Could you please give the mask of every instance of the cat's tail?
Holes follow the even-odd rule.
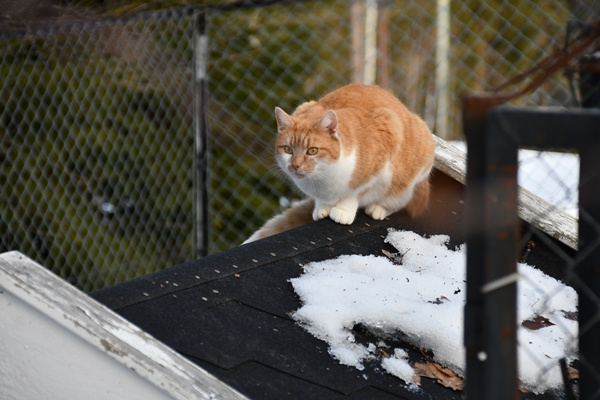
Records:
[[[286,231],[293,228],[301,226],[313,221],[312,214],[315,204],[313,198],[307,198],[293,205],[281,214],[277,215],[266,222],[262,227],[246,240],[243,244],[249,243],[261,239]]]

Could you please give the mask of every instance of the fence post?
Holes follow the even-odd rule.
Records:
[[[518,142],[502,126],[502,116],[492,111],[487,113],[482,152],[487,171],[482,200],[485,231],[483,235],[485,243],[484,264],[472,266],[470,268],[483,268],[485,283],[480,289],[483,295],[483,334],[485,350],[483,379],[485,383],[484,399],[519,399],[517,357],[517,267],[516,263],[518,251],[517,244],[520,226],[518,218],[517,197]]]
[[[194,130],[194,179],[193,183],[194,199],[194,228],[193,239],[195,258],[201,258],[208,254],[209,231],[208,210],[208,184],[207,180],[208,160],[208,137],[206,117],[207,72],[208,42],[206,31],[206,9],[202,9],[195,15],[194,26],[194,80],[193,84],[194,102],[193,110]]]
[[[450,8],[450,0],[437,0],[436,30],[436,68],[435,73],[436,95],[436,105],[435,134],[447,141],[449,136],[448,125],[449,98],[450,94],[449,85],[449,79],[450,41],[451,17]]]
[[[578,289],[579,295],[579,327],[580,331],[579,346],[581,362],[586,364],[586,368],[582,368],[581,373],[580,391],[581,399],[596,399],[600,398],[600,317],[600,308],[597,296],[600,292],[600,268],[597,260],[600,260],[600,203],[594,199],[600,186],[600,162],[598,158],[599,146],[586,146],[580,149],[579,228],[579,253],[585,255],[578,266],[578,272],[580,285]],[[582,107],[591,108],[600,108],[600,45],[594,51],[581,57],[579,61],[580,89]]]
[[[378,4],[377,21],[377,84],[384,89],[388,90],[390,87],[390,55],[389,51],[390,47],[389,16],[388,17],[389,0],[379,0]]]
[[[362,15],[363,11],[363,5],[361,0],[353,0],[350,9],[350,21],[352,32],[352,47],[353,51],[352,56],[352,83],[363,83],[364,70],[364,66],[363,62],[364,58],[363,33]]]
[[[376,83],[377,61],[377,40],[378,0],[365,0],[365,6],[364,33],[365,37],[364,44],[364,54],[363,83],[367,85],[373,85]]]
[[[489,178],[486,168],[489,162],[485,150],[488,140],[485,136],[487,112],[493,107],[502,103],[501,99],[485,94],[474,94],[463,98],[463,125],[468,147],[466,207],[469,212],[465,222],[467,246],[467,279],[464,327],[464,340],[466,351],[466,390],[467,398],[482,399],[500,399],[515,398],[513,391],[516,386],[516,354],[508,354],[508,359],[499,359],[503,349],[490,349],[490,339],[498,334],[502,335],[502,328],[495,325],[503,321],[493,321],[495,315],[490,315],[490,311],[495,312],[497,316],[502,310],[490,310],[490,302],[482,291],[484,285],[495,278],[489,247],[492,241],[488,233],[492,223],[491,218],[498,218],[490,213],[489,196],[491,187],[486,184]],[[503,362],[508,362],[509,367],[501,373],[508,376],[506,381],[499,373]],[[491,383],[495,377],[495,382],[504,382],[505,386],[501,391]],[[510,298],[512,294],[512,288],[506,288],[501,295]],[[515,329],[508,333],[513,337],[513,346],[517,346],[514,342]],[[510,376],[510,366],[514,367],[513,371],[514,377]],[[516,197],[513,208],[516,216]],[[510,343],[510,337],[503,340]]]
[[[580,384],[580,398],[585,400],[600,399],[600,301],[598,297],[600,293],[600,204],[598,200],[598,188],[600,188],[600,144],[590,144],[580,148],[579,229],[579,246],[578,263],[576,269],[579,279],[578,289],[579,301],[579,346],[580,360],[582,364]]]

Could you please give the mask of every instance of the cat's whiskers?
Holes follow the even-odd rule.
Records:
[[[328,170],[316,169],[306,178],[306,182],[308,182],[312,193],[316,194],[321,193],[325,193],[336,183],[332,176],[326,171]]]
[[[274,176],[279,179],[284,178],[289,178],[285,172],[275,163],[268,166],[268,172],[269,174]]]

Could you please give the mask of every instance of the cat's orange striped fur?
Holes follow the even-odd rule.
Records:
[[[416,217],[428,207],[430,185],[428,180],[434,159],[434,143],[431,133],[423,120],[411,112],[395,97],[380,87],[352,84],[329,93],[320,100],[302,103],[291,116],[279,108],[275,109],[278,131],[276,143],[276,158],[280,167],[309,198],[270,220],[249,238],[245,243],[276,234],[311,221],[329,217],[340,224],[352,224],[358,208],[364,207],[366,213],[375,219],[381,220],[404,207],[412,217]]]

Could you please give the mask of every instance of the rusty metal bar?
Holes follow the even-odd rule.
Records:
[[[485,253],[483,265],[477,267],[483,269],[484,285],[480,289],[484,295],[483,306],[484,371],[485,391],[483,399],[519,399],[517,366],[516,273],[518,231],[517,188],[518,144],[511,135],[503,130],[503,126],[498,119],[502,117],[492,110],[487,115],[482,151],[487,174],[482,197],[484,231],[483,236]]]
[[[466,392],[468,398],[484,398],[485,384],[483,377],[484,356],[483,321],[483,295],[480,289],[484,284],[484,277],[483,268],[476,267],[484,264],[486,254],[483,233],[486,228],[484,224],[484,208],[482,204],[483,193],[486,176],[485,160],[483,156],[485,121],[486,112],[499,103],[495,97],[484,94],[474,94],[463,98],[463,125],[469,151],[467,161],[467,179],[466,206],[469,213],[465,221],[465,226],[467,246],[467,279],[464,336],[464,341],[466,349],[466,379],[467,383]]]

